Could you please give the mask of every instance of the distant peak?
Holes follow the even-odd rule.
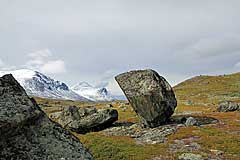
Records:
[[[81,82],[75,85],[75,86],[82,87],[92,87],[90,84],[84,81],[85,82]]]

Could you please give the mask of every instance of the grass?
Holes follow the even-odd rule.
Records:
[[[215,112],[216,107],[221,101],[230,100],[240,102],[240,73],[236,74],[221,76],[199,76],[181,83],[174,88],[178,101],[178,105],[174,114],[179,114],[188,112],[196,116],[201,116],[212,117],[218,119],[220,123],[207,125],[199,127],[180,127],[175,134],[169,136],[167,142],[163,144],[148,145],[139,143],[129,137],[119,136],[106,136],[99,132],[93,132],[85,134],[85,135],[74,133],[73,134],[80,139],[83,144],[91,151],[96,160],[141,160],[150,159],[177,159],[178,156],[184,152],[180,150],[175,152],[170,151],[171,146],[175,144],[175,140],[187,139],[193,137],[198,137],[197,139],[193,139],[193,142],[198,143],[201,147],[200,149],[192,152],[203,155],[205,158],[217,156],[212,152],[215,150],[223,151],[223,159],[238,160],[240,159],[240,122],[240,113],[238,112],[221,113]],[[100,108],[104,108],[108,106],[108,102],[97,103],[91,102],[83,102],[69,101],[53,100],[38,98],[36,100],[47,114],[62,110],[63,106],[74,105],[79,107],[83,107],[91,105]],[[119,122],[137,122],[138,118],[130,106],[124,106],[119,102],[112,102],[114,109],[117,109],[119,113]]]
[[[207,107],[216,107],[220,102],[229,100],[234,101],[240,102],[240,91],[239,93],[240,87],[240,73],[235,73],[235,74],[219,76],[198,76],[183,82],[174,87],[174,90],[179,101],[180,102],[185,102],[189,101],[193,102],[193,106],[200,104],[206,104]]]
[[[107,160],[105,159],[114,160],[118,159],[125,160],[133,160],[137,159],[140,160],[144,160],[154,156],[155,155],[164,153],[164,149],[165,145],[164,144],[158,145],[142,145],[136,144],[136,143],[132,138],[128,137],[119,137],[106,136],[96,133],[89,133],[85,135],[79,135],[75,133],[76,136],[80,138],[80,139],[90,150],[96,159],[101,160]],[[165,156],[170,156],[170,154],[165,153]]]

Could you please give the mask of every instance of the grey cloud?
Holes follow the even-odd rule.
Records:
[[[56,76],[56,78],[66,81],[71,84],[84,80],[96,84],[103,81],[113,81],[113,76],[121,72],[132,69],[152,68],[158,71],[169,79],[172,84],[176,83],[191,76],[201,74],[214,74],[235,72],[239,70],[235,66],[240,60],[240,50],[239,46],[240,42],[240,23],[239,19],[240,11],[240,1],[236,0],[209,0],[201,1],[183,0],[179,1],[169,0],[93,0],[86,1],[80,0],[53,0],[49,1],[45,0],[38,1],[26,0],[2,0],[0,3],[0,34],[1,32],[0,42],[5,45],[0,45],[0,57],[4,62],[10,66],[21,66],[30,58],[25,54],[46,48],[50,50],[55,57],[54,59],[63,59],[67,68],[67,72]]]

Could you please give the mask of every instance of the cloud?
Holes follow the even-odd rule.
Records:
[[[16,70],[18,68],[15,66],[5,66],[1,68],[2,67],[0,67],[2,71],[9,71]]]
[[[240,69],[240,62],[239,62],[235,64],[235,68],[236,68]]]
[[[240,51],[240,47],[239,45],[240,39],[238,35],[224,34],[223,35],[213,36],[202,38],[197,40],[197,42],[196,42],[189,47],[185,49],[185,53],[189,55],[195,55],[199,58],[208,58],[224,56],[232,54],[239,54],[238,52]]]
[[[13,70],[16,69],[16,66],[10,66],[4,63],[2,59],[0,57],[0,69],[3,71]]]
[[[40,69],[40,71],[44,73],[55,74],[65,73],[66,72],[65,63],[63,60],[57,60],[55,61],[49,61],[41,66]]]
[[[49,49],[45,49],[41,50],[31,53],[28,54],[28,56],[34,59],[39,59],[50,58],[48,57],[52,56],[52,54]]]
[[[49,49],[42,49],[44,50],[39,50],[35,52],[27,54],[30,59],[26,62],[25,66],[28,68],[36,70],[42,72],[46,74],[58,74],[65,73],[66,71],[65,63],[64,61],[60,59],[54,60],[52,58],[53,55]]]
[[[3,67],[5,65],[3,61],[0,59],[0,67]]]
[[[174,2],[171,0],[166,1],[160,0],[153,0],[149,1],[139,0],[134,0],[130,1],[126,0],[119,1],[103,0],[83,1],[85,0],[73,0],[70,4],[63,0],[44,0],[38,1],[20,0],[22,1],[13,0],[11,4],[6,0],[0,0],[0,13],[0,42],[4,42],[4,45],[0,45],[0,57],[4,57],[5,63],[14,65],[18,67],[24,64],[37,70],[49,73],[58,73],[55,77],[70,84],[80,81],[87,81],[92,84],[103,81],[111,81],[111,88],[117,88],[113,78],[116,74],[130,70],[152,68],[162,74],[173,84],[195,75],[204,74],[223,74],[232,72],[237,70],[236,63],[240,61],[240,23],[239,19],[240,11],[240,0],[217,0],[199,1],[185,0]],[[60,69],[56,69],[56,65],[61,66]],[[23,53],[31,53],[27,56]]]

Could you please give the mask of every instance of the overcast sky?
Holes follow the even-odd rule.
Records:
[[[0,70],[6,70],[22,68],[29,68],[40,71],[52,77],[65,82],[71,85],[78,82],[86,81],[95,85],[102,83],[110,82],[109,89],[115,94],[120,94],[119,90],[113,79],[116,74],[127,71],[138,69],[151,68],[157,71],[166,78],[173,85],[195,75],[206,74],[212,75],[236,72],[240,71],[240,0],[0,0]]]

